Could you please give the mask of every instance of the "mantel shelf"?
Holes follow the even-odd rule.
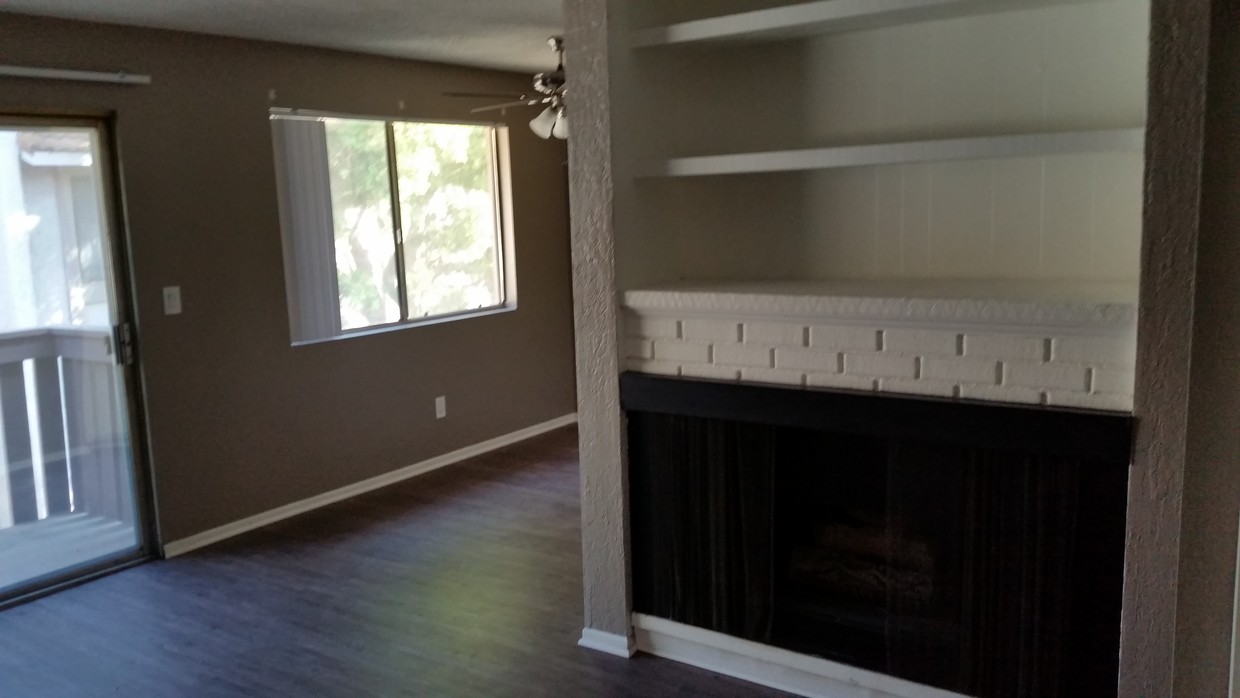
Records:
[[[812,2],[691,21],[639,30],[633,33],[631,44],[635,48],[696,44],[710,42],[736,42],[798,38],[965,16],[1031,9],[1048,6],[1081,4],[1100,0],[820,0]]]
[[[732,318],[798,319],[806,321],[880,322],[890,324],[1053,328],[1064,331],[1080,330],[1126,332],[1136,325],[1137,286],[1131,282],[1039,281],[939,279],[819,280],[689,282],[625,291],[623,305],[630,310],[652,315],[703,316],[723,315]]]
[[[638,174],[639,177],[682,177],[813,170],[960,160],[979,160],[1069,154],[1116,152],[1142,152],[1144,148],[1144,128],[1027,134],[792,150],[673,158],[653,163]]]

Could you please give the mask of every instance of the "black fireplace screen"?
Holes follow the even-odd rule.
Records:
[[[854,433],[629,410],[629,450],[636,611],[984,698],[1116,695],[1127,458],[1071,457],[1064,454],[970,446],[957,437],[932,439]]]

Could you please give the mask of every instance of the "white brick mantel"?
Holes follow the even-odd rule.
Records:
[[[986,282],[960,283],[821,282],[810,285],[719,284],[632,291],[625,294],[626,367],[637,372],[708,379],[913,394],[948,398],[1122,411],[1132,410],[1135,352],[1135,303],[1123,300],[1136,292],[1125,285],[1055,286]]]

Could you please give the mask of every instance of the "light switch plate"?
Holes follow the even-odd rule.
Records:
[[[165,315],[176,315],[181,314],[182,310],[181,291],[180,286],[169,286],[163,288],[163,302]]]
[[[435,405],[436,419],[441,419],[445,418],[447,413],[446,406],[446,396],[439,396],[435,398]]]

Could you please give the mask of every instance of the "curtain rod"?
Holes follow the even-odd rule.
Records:
[[[7,77],[92,82],[132,85],[149,85],[152,78],[148,75],[133,74],[122,71],[112,72],[104,72],[30,67],[10,65],[0,65],[0,77]]]

